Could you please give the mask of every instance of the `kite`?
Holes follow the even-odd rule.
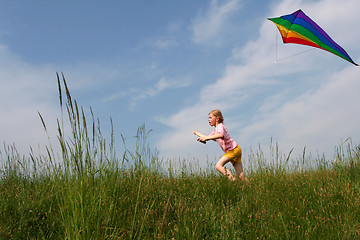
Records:
[[[306,45],[314,47],[319,48],[332,53],[344,59],[357,66],[358,66],[350,57],[345,50],[332,40],[326,32],[312,20],[300,9],[291,14],[279,17],[273,18],[268,18],[268,20],[272,21],[277,27],[282,37],[284,43],[292,43]]]

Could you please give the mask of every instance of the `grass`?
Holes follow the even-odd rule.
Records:
[[[66,121],[63,117],[58,122],[58,142],[62,150],[61,156],[56,156],[49,142],[46,155],[36,156],[31,152],[28,157],[19,155],[15,146],[4,146],[0,152],[1,162],[0,201],[0,239],[357,239],[360,235],[360,146],[355,146],[348,140],[345,146],[338,146],[336,161],[327,164],[320,158],[317,166],[305,170],[301,166],[289,168],[290,155],[281,156],[277,146],[271,148],[271,159],[266,159],[260,148],[245,160],[258,165],[246,170],[250,183],[231,182],[210,168],[199,172],[183,167],[180,174],[174,169],[164,170],[156,152],[151,150],[147,141],[149,132],[141,125],[137,133],[137,142],[131,151],[126,148],[119,154],[115,153],[115,141],[112,133],[108,142],[102,135],[99,122],[94,118],[92,111],[90,125],[83,111],[71,97],[64,77],[58,77],[59,91],[61,111],[67,116]],[[48,130],[41,114],[39,114],[45,130]]]

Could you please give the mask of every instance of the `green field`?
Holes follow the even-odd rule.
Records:
[[[61,111],[67,116],[58,121],[58,143],[62,151],[59,157],[53,150],[50,143],[47,149],[47,154],[36,156],[31,153],[27,156],[18,155],[15,146],[4,145],[0,153],[1,168],[0,195],[0,239],[360,239],[360,148],[348,141],[346,146],[337,147],[337,157],[335,162],[327,162],[321,157],[312,161],[317,163],[310,168],[303,168],[305,159],[297,161],[290,167],[288,155],[282,156],[276,147],[271,147],[271,154],[268,160],[260,150],[249,155],[244,161],[252,162],[252,167],[245,170],[250,183],[230,182],[210,166],[206,169],[197,171],[191,168],[191,162],[184,161],[182,169],[164,167],[163,161],[149,146],[147,141],[149,132],[142,126],[138,128],[136,145],[116,154],[113,133],[108,140],[102,136],[100,125],[94,117],[90,121],[85,118],[84,110],[72,99],[63,78],[64,91],[62,91],[60,78],[58,78]],[[69,133],[65,134],[63,125],[70,125]],[[47,131],[45,122],[40,114],[45,131]]]

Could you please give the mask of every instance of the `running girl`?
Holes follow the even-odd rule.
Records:
[[[198,136],[198,141],[207,142],[205,141],[212,140],[217,141],[220,146],[225,153],[216,164],[216,169],[225,176],[227,176],[231,181],[235,181],[237,179],[223,166],[230,161],[232,163],[237,175],[241,180],[248,181],[243,171],[243,168],[241,160],[242,151],[238,144],[231,138],[226,127],[223,124],[224,119],[220,110],[217,109],[210,111],[208,117],[209,125],[215,127],[214,131],[207,136],[198,132],[196,129],[193,133]]]

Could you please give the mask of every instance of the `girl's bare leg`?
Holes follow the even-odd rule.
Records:
[[[236,179],[229,170],[224,167],[224,165],[230,161],[230,159],[224,156],[217,162],[216,166],[215,166],[217,170],[225,176],[227,176],[231,181],[235,181]]]
[[[244,181],[248,182],[248,179],[246,177],[244,172],[243,171],[243,167],[241,162],[232,162],[237,175],[239,178],[240,179]]]

